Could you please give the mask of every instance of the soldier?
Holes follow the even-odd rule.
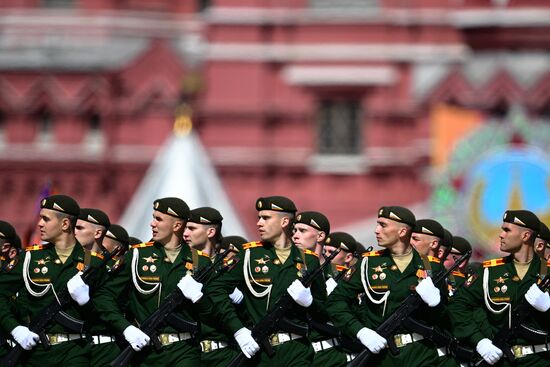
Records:
[[[81,208],[75,229],[75,235],[77,239],[82,245],[86,249],[95,253],[102,253],[102,248],[101,244],[107,230],[110,225],[109,217],[101,210],[92,208]]]
[[[8,271],[15,266],[18,260],[19,251],[21,247],[21,244],[19,239],[14,228],[10,223],[0,220],[0,247],[1,251],[0,256],[0,271],[4,271],[4,269]]]
[[[437,221],[430,219],[418,219],[412,231],[411,240],[411,244],[420,255],[426,257],[430,256],[433,258],[439,258],[440,247],[445,235],[443,227]]]
[[[537,235],[535,242],[535,250],[536,254],[546,261],[550,261],[550,256],[546,254],[550,251],[550,231],[546,225],[541,221],[540,229]]]
[[[459,236],[453,236],[453,244],[444,265],[448,268],[453,266],[457,259],[472,250],[472,247],[468,240],[463,237]],[[467,259],[461,263],[456,270],[452,272],[448,279],[449,281],[449,296],[452,297],[456,293],[457,289],[461,287],[464,283],[468,274],[467,275],[467,270],[469,262],[469,259]]]
[[[245,308],[254,325],[266,315],[281,296],[287,291],[296,303],[295,308],[289,311],[286,320],[306,327],[306,311],[321,313],[321,301],[326,297],[323,278],[319,276],[314,282],[311,288],[305,288],[299,280],[305,270],[312,270],[319,266],[319,261],[315,253],[309,250],[301,250],[291,242],[292,223],[295,217],[296,207],[290,199],[280,196],[260,197],[255,203],[259,218],[257,224],[261,241],[248,243],[243,246],[242,260],[237,263],[235,267],[214,280],[210,286],[210,293],[213,301],[216,305],[216,314],[220,321],[233,335],[244,355],[248,358],[254,357],[249,363],[254,366],[309,366],[313,358],[313,349],[305,336],[279,329],[271,336],[270,341],[275,353],[271,358],[263,351],[254,356],[259,350],[258,344],[251,335],[250,324],[244,325],[227,296],[237,287],[243,291]]]
[[[458,337],[467,339],[476,349],[485,362],[492,365],[497,364],[503,356],[503,351],[493,344],[492,339],[501,328],[507,328],[511,322],[512,312],[517,304],[524,298],[535,308],[529,316],[528,325],[537,329],[549,330],[550,322],[547,311],[550,307],[550,298],[547,292],[542,292],[535,283],[547,274],[547,267],[534,252],[534,241],[540,226],[539,219],[532,212],[525,210],[509,210],[504,213],[500,236],[500,250],[511,254],[506,257],[485,261],[482,268],[468,278],[464,285],[457,293],[449,307],[455,327],[455,333]],[[518,336],[510,343],[518,365],[541,366],[548,366],[550,360],[547,345],[532,345],[535,343]],[[472,322],[474,314],[480,309],[485,322]],[[508,365],[504,360],[497,365]]]
[[[11,334],[15,341],[28,351],[23,357],[22,363],[27,366],[57,366],[61,365],[82,366],[89,366],[89,344],[80,330],[82,322],[89,316],[86,305],[90,299],[89,289],[95,284],[84,284],[80,272],[88,266],[98,266],[101,262],[99,258],[86,255],[84,249],[75,237],[74,230],[80,209],[75,200],[65,195],[53,195],[42,199],[39,224],[41,240],[48,243],[41,245],[37,245],[27,248],[24,260],[19,262],[10,272],[2,274],[0,278],[0,323],[3,329]],[[27,306],[30,319],[34,319],[43,309],[56,300],[57,295],[65,286],[74,301],[63,309],[63,315],[72,328],[55,322],[48,326],[45,332],[51,346],[38,345],[38,335],[19,323],[10,311],[10,298],[18,292],[20,297],[28,299]]]
[[[215,257],[217,244],[221,241],[221,230],[223,217],[221,215],[218,210],[210,207],[202,207],[191,210],[189,219],[187,222],[184,232],[183,237],[185,241],[189,246],[206,254],[212,259]]]
[[[170,365],[185,366],[195,366],[200,364],[200,351],[197,343],[193,338],[193,330],[182,330],[179,325],[169,325],[156,330],[161,348],[157,349],[149,346],[150,337],[137,327],[157,309],[159,305],[172,290],[179,288],[186,299],[174,312],[182,319],[189,321],[198,321],[201,314],[210,312],[207,302],[203,302],[202,284],[195,281],[191,276],[192,272],[205,266],[210,262],[208,256],[190,249],[183,239],[183,233],[189,214],[189,209],[186,203],[178,198],[169,197],[155,200],[153,204],[153,219],[151,223],[153,241],[132,246],[131,251],[126,254],[116,276],[109,278],[98,291],[94,304],[102,321],[112,326],[114,333],[121,333],[134,350],[142,351],[135,356],[134,361],[141,366]],[[132,318],[131,322],[127,320],[119,300],[122,296],[128,298],[128,313]]]
[[[322,263],[324,261],[322,257],[324,242],[330,232],[330,224],[326,216],[321,213],[313,211],[307,211],[296,214],[292,238],[293,241],[296,246],[301,249],[306,249],[316,253]]]
[[[436,324],[442,319],[445,309],[441,296],[443,289],[439,289],[434,285],[430,275],[432,271],[436,274],[443,269],[438,260],[430,261],[423,259],[410,245],[411,232],[416,223],[413,213],[408,209],[397,206],[386,206],[379,209],[375,233],[378,245],[385,249],[378,251],[372,251],[364,254],[361,264],[348,281],[340,283],[328,298],[327,307],[336,327],[350,337],[357,337],[361,343],[373,353],[373,357],[370,361],[373,365],[418,366],[434,366],[437,360],[437,354],[434,346],[420,335],[401,326],[394,338],[395,343],[400,353],[395,357],[385,349],[387,345],[387,340],[375,331],[378,326],[401,305],[414,289],[422,299],[423,305],[412,314],[414,318],[432,325]],[[357,308],[353,307],[359,294],[366,293],[365,301]]]

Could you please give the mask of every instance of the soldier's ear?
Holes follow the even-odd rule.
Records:
[[[173,229],[175,232],[186,229],[185,228],[185,221],[176,219],[173,224]]]
[[[216,236],[216,229],[214,227],[210,227],[206,229],[207,236],[208,238],[212,238]]]
[[[326,233],[323,231],[319,231],[318,233],[317,240],[318,238],[317,242],[323,242],[326,238]]]

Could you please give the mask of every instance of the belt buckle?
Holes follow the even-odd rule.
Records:
[[[397,348],[400,348],[404,345],[402,339],[402,334],[398,334],[394,336],[394,341]]]
[[[270,342],[272,346],[276,346],[280,344],[279,337],[277,333],[274,334],[270,336]]]
[[[162,345],[164,346],[169,344],[169,334],[164,334],[164,333],[159,335],[159,340],[161,344]]]
[[[50,344],[54,345],[58,344],[58,334],[51,334],[49,335],[48,336],[48,337]]]
[[[212,342],[209,340],[206,340],[201,342],[202,346],[203,344],[203,352],[207,353],[212,351]]]

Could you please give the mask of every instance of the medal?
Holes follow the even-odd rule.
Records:
[[[158,268],[154,265],[151,265],[150,267],[150,271],[154,273],[157,269]]]
[[[46,274],[48,272],[48,268],[47,267],[43,267],[41,270],[41,271],[42,274]]]
[[[507,289],[507,287],[508,286],[504,285],[501,287],[501,291],[502,293],[506,293]]]
[[[386,274],[385,273],[381,273],[379,276],[380,280],[384,280],[386,278]]]
[[[150,268],[146,265],[143,265],[142,270],[144,271],[148,271],[149,269]]]
[[[378,275],[376,274],[374,274],[371,276],[373,280],[374,280],[378,279]]]
[[[256,266],[254,270],[255,270],[256,273],[259,273],[261,270],[262,269],[258,266]]]
[[[265,274],[269,271],[269,267],[265,265],[264,265],[261,270],[263,271],[261,272]]]
[[[494,292],[498,293],[500,291],[500,287],[496,286],[495,288],[494,286]]]
[[[40,269],[38,268],[34,268],[33,272],[34,270],[34,273],[39,273],[40,271]]]

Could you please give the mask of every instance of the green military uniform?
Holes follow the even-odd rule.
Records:
[[[364,326],[375,330],[388,316],[392,314],[413,291],[419,280],[426,276],[426,270],[425,263],[414,249],[412,260],[402,273],[398,268],[388,250],[382,250],[365,253],[359,269],[353,273],[350,280],[339,284],[327,300],[327,307],[336,327],[341,329],[347,335],[354,338]],[[386,349],[369,361],[375,365],[392,366],[436,366],[437,354],[433,345],[429,342],[401,327],[396,338],[400,353],[395,357]],[[443,317],[445,312],[445,306],[442,302],[432,309],[423,304],[412,316],[416,319],[435,326]],[[430,265],[434,274],[438,274],[443,268],[437,259],[430,257]],[[365,291],[367,296],[363,304],[355,310],[350,306],[356,302],[357,296]],[[440,294],[445,294],[443,285]]]
[[[468,278],[464,285],[456,294],[454,301],[449,305],[455,329],[455,335],[468,341],[475,346],[481,339],[486,338],[492,339],[501,328],[509,323],[510,312],[524,297],[524,295],[531,285],[537,281],[545,264],[535,255],[524,277],[520,279],[514,266],[513,255],[505,258],[495,259],[484,262],[482,268]],[[550,362],[550,355],[548,351],[540,353],[521,355],[522,347],[515,347],[518,366],[548,366]],[[550,330],[550,319],[547,312],[543,313],[533,309],[528,325],[541,330]],[[519,337],[512,341],[512,346],[534,345],[529,341]],[[483,322],[472,322],[473,313],[482,309]],[[497,365],[501,366],[508,365],[503,356]]]

